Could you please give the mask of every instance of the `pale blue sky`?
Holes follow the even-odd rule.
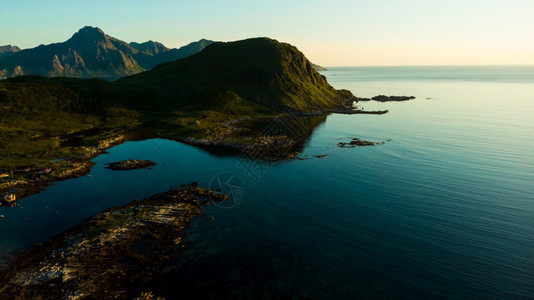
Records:
[[[108,34],[122,40],[141,42],[152,39],[163,43],[169,47],[178,47],[201,38],[223,41],[230,41],[253,37],[266,36],[295,45],[313,61],[324,66],[345,65],[397,65],[492,64],[534,64],[534,0],[346,0],[321,1],[317,0],[224,1],[206,0],[163,1],[115,0],[70,1],[48,0],[0,0],[0,45],[11,44],[25,48],[66,40],[81,27],[88,25],[99,27]]]

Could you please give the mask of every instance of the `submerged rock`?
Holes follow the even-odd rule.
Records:
[[[114,170],[128,170],[144,168],[149,168],[156,165],[157,164],[149,160],[137,160],[129,159],[123,161],[112,163],[109,164],[108,168]]]

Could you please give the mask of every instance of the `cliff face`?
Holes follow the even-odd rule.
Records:
[[[192,52],[190,48],[184,50],[176,49],[169,49],[160,43],[151,41],[143,43],[127,43],[105,34],[101,29],[87,26],[81,29],[65,42],[41,46],[31,49],[21,50],[17,47],[5,46],[0,47],[0,74],[4,77],[11,77],[30,74],[48,76],[87,77],[122,77],[151,69],[160,63],[175,60],[199,52],[212,41],[205,43],[201,41],[193,44],[198,45]]]
[[[48,74],[50,76],[58,76],[77,77],[81,77],[90,76],[91,72],[87,68],[84,61],[81,57],[76,51],[71,48],[69,48],[66,53],[59,57],[56,53],[52,60],[51,69]]]

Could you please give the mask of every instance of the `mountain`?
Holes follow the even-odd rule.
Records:
[[[217,42],[195,55],[179,60],[159,65],[150,71],[124,78],[116,82],[121,88],[136,92],[132,96],[155,97],[167,105],[192,106],[202,109],[217,109],[230,113],[241,108],[270,111],[283,111],[289,109],[304,111],[327,109],[342,105],[342,100],[354,97],[350,92],[336,90],[328,84],[325,77],[316,72],[309,60],[296,47],[267,38],[255,38],[241,41],[225,43]]]
[[[4,46],[0,46],[0,60],[2,57],[6,57],[21,50],[20,48],[16,46],[6,45]]]
[[[150,41],[143,43],[127,43],[105,34],[100,28],[86,26],[73,35],[70,39],[64,42],[47,45],[41,45],[35,48],[22,50],[7,56],[3,55],[0,59],[0,73],[7,77],[29,74],[48,76],[87,77],[122,77],[151,69],[160,63],[175,60],[196,53],[192,50],[200,51],[212,42],[203,40],[178,49],[169,49],[160,43]]]

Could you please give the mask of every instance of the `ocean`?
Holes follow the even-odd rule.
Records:
[[[365,110],[390,110],[386,115],[331,115],[317,127],[308,139],[301,156],[308,159],[264,164],[163,139],[127,142],[94,159],[96,165],[89,176],[55,183],[42,193],[20,200],[15,208],[2,208],[0,223],[0,249],[4,249],[3,263],[15,253],[60,232],[101,211],[193,181],[199,181],[203,187],[213,187],[219,179],[232,177],[239,190],[230,206],[209,206],[188,230],[187,247],[176,254],[176,261],[151,285],[157,294],[170,298],[180,295],[211,298],[225,297],[270,298],[465,298],[512,299],[531,298],[534,293],[534,66],[451,66],[447,67],[333,67],[321,72],[335,88],[349,89],[359,97],[370,97],[381,94],[415,96],[415,100],[403,102],[359,102]],[[130,158],[149,159],[159,164],[152,169],[116,172],[104,168],[106,163]],[[354,138],[376,142],[376,146],[341,148],[337,144]]]

